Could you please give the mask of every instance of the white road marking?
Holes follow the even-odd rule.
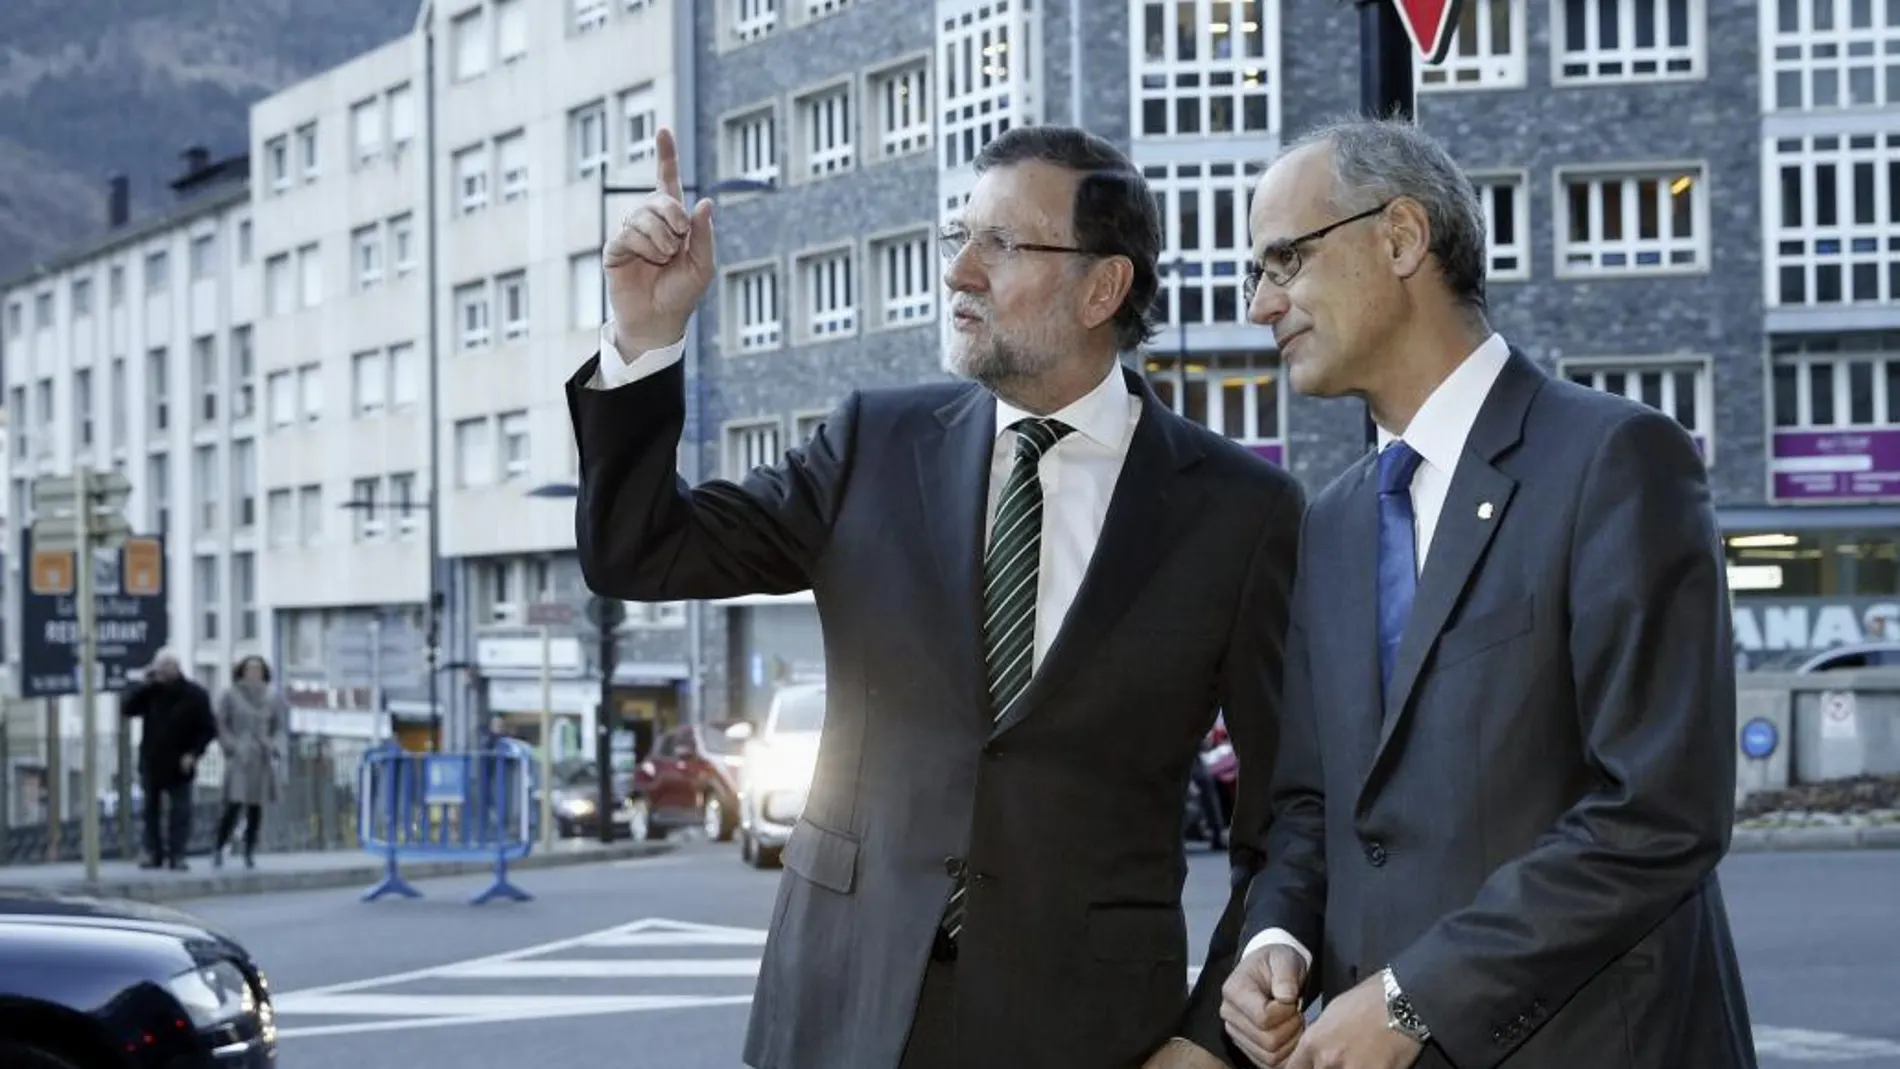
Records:
[[[1877,1038],[1795,1028],[1756,1026],[1754,1033],[1758,1055],[1805,1062],[1837,1062],[1900,1056],[1900,1042]]]
[[[756,977],[762,961],[756,959],[560,959],[480,963],[447,967],[436,974],[439,979],[571,979],[682,977]]]
[[[278,1029],[278,1039],[306,1038],[404,1030],[505,1023],[529,1020],[547,1020],[607,1013],[625,1013],[747,1005],[753,1000],[750,994],[730,996],[686,997],[655,997],[638,1005],[622,1006],[604,1010],[593,1004],[581,1004],[573,999],[563,999],[559,1007],[501,1012],[478,1016],[462,1014],[353,1022]]]

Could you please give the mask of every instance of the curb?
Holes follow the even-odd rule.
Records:
[[[173,878],[107,878],[90,885],[82,878],[61,883],[30,885],[30,892],[130,899],[150,903],[171,903],[202,898],[353,887],[366,890],[383,878],[384,864],[364,851],[361,865],[310,870],[271,871],[267,868],[235,873],[189,874]],[[662,840],[599,845],[577,850],[558,850],[548,853],[533,853],[508,865],[510,873],[514,872],[654,857],[676,850],[677,844]],[[410,881],[493,873],[494,861],[475,860],[447,861],[416,860],[399,865],[402,876]],[[0,876],[0,890],[11,890],[4,880]]]
[[[1739,828],[1734,831],[1729,853],[1741,853],[1827,851],[1865,849],[1900,849],[1900,825],[1865,825],[1861,826],[1832,826],[1797,828]]]

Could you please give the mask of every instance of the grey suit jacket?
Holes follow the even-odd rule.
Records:
[[[1464,1069],[1736,1069],[1755,1065],[1749,1017],[1715,869],[1728,847],[1733,815],[1735,700],[1725,567],[1703,465],[1686,433],[1669,417],[1625,399],[1550,378],[1514,351],[1482,408],[1449,488],[1387,692],[1380,692],[1376,629],[1377,459],[1367,456],[1316,497],[1308,515],[1288,642],[1287,696],[1267,865],[1249,892],[1247,935],[1281,926],[1317,952],[1312,994],[1336,995],[1390,965],[1434,1036],[1418,1065]]]
[[[1189,769],[1221,706],[1244,768],[1237,824],[1262,826],[1277,726],[1281,649],[1304,495],[1291,476],[1158,405],[1138,375],[1126,379],[1144,405],[1095,552],[1067,620],[1021,702],[999,724],[989,722],[980,627],[982,545],[995,415],[993,396],[973,385],[951,383],[852,394],[805,445],[742,480],[687,487],[674,472],[684,410],[679,366],[608,392],[584,388],[596,365],[591,359],[570,382],[567,397],[580,451],[579,558],[590,589],[626,599],[658,600],[813,590],[827,647],[828,705],[814,785],[787,848],[745,1047],[746,1062],[767,1069],[894,1069],[906,1042],[934,933],[960,864],[973,874],[956,973],[960,1064],[1035,1069],[1131,1069],[1180,1031],[1220,1050],[1219,981],[1233,962],[1241,918],[1240,884],[1209,950],[1210,978],[1188,995],[1182,828]]]

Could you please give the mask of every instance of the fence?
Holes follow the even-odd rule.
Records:
[[[493,859],[495,882],[470,898],[473,905],[504,897],[522,902],[533,897],[508,881],[507,864],[530,853],[537,826],[533,750],[516,740],[502,738],[491,749],[461,753],[413,753],[388,745],[365,753],[358,772],[358,833],[364,849],[384,856],[384,878],[361,895],[368,902],[392,893],[415,899],[421,894],[399,874],[403,858]]]

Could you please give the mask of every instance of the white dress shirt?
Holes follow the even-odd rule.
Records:
[[[1410,487],[1414,511],[1416,550],[1416,566],[1421,573],[1450,485],[1471,430],[1497,378],[1509,357],[1509,347],[1499,334],[1493,333],[1435,388],[1400,435],[1379,427],[1378,442],[1381,452],[1401,436],[1421,457]],[[1251,939],[1242,956],[1272,943],[1291,944],[1311,968],[1312,953],[1286,930],[1270,927]],[[1376,567],[1376,562],[1366,561],[1366,568]]]
[[[1039,668],[1061,626],[1081,584],[1101,534],[1109,505],[1141,412],[1141,399],[1127,390],[1119,363],[1113,364],[1096,388],[1051,416],[1072,429],[1044,454],[1038,468],[1044,499],[1032,668]],[[625,362],[614,343],[611,320],[601,328],[599,344],[602,357],[588,388],[612,389],[657,373],[682,358],[684,339]],[[1015,463],[1016,436],[1011,424],[1032,415],[998,398],[985,521],[986,545],[999,501]],[[981,572],[981,560],[971,564]]]

